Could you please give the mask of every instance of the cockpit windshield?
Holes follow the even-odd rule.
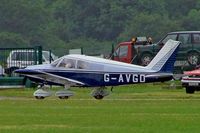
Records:
[[[60,59],[57,59],[50,64],[55,67],[57,66],[57,65],[60,61],[61,59],[62,61],[62,58],[58,58]]]
[[[51,65],[55,67],[68,68],[76,68],[76,60],[68,58],[60,58],[51,63]]]

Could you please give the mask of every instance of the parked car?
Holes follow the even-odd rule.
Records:
[[[8,58],[7,59],[7,66],[5,70],[5,74],[6,73],[10,75],[14,70],[21,68],[24,68],[31,65],[38,64],[38,53],[37,53],[33,50],[12,50],[9,54]],[[42,64],[47,64],[56,59],[58,58],[52,53],[51,52],[51,56],[49,51],[42,51]]]
[[[200,89],[200,68],[198,68],[198,69],[190,71],[187,71],[183,73],[186,75],[186,76],[182,78],[181,83],[182,81],[182,86],[186,88],[186,93],[192,94],[193,93],[196,91],[199,91]]]
[[[138,50],[138,54],[139,64],[145,66],[149,64],[152,59],[156,54],[169,39],[180,41],[181,43],[177,57],[177,61],[175,64],[175,66],[184,66],[182,65],[189,66],[194,66],[199,65],[200,61],[199,54],[200,56],[200,31],[182,31],[178,32],[172,32],[168,33],[165,37],[161,39],[158,43],[150,45],[145,45],[139,48]]]

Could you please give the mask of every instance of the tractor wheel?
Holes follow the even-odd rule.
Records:
[[[140,65],[145,66],[147,66],[151,61],[153,57],[151,54],[147,53],[146,53],[142,55],[140,61]]]

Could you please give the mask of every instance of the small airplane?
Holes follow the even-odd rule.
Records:
[[[71,87],[79,86],[80,87],[94,87],[93,92],[90,94],[97,99],[101,99],[109,94],[106,90],[106,86],[115,86],[129,84],[147,83],[154,82],[161,82],[168,81],[173,79],[173,69],[176,56],[180,42],[178,41],[168,40],[167,42],[159,52],[150,63],[148,66],[141,66],[119,62],[107,59],[100,58],[83,55],[66,55],[56,60],[50,64],[37,65],[29,66],[24,69],[19,69],[15,71],[15,72],[28,77],[32,81],[37,83],[41,86],[34,92],[34,96],[38,99],[42,99],[48,96],[52,95],[49,91],[45,89],[44,85],[53,85],[64,86],[64,90],[57,91],[55,95],[62,99],[66,99],[75,94],[67,89]]]

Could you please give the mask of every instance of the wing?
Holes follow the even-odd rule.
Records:
[[[31,75],[27,74],[26,76],[39,79],[42,80],[56,83],[66,85],[77,86],[81,86],[85,85],[84,83],[77,80],[72,79],[68,78],[67,78],[53,74],[50,73],[37,70],[38,73],[41,73],[36,75]]]

